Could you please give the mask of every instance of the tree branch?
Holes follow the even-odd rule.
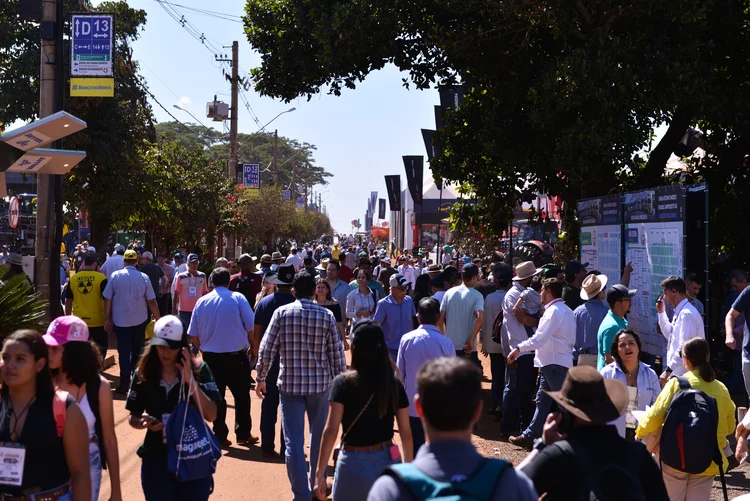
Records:
[[[675,147],[683,137],[690,124],[692,116],[688,111],[683,108],[678,108],[674,115],[668,130],[657,146],[653,150],[645,167],[639,174],[636,180],[636,188],[648,187],[657,184]]]

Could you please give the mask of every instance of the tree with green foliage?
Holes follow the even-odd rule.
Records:
[[[156,141],[151,108],[147,101],[146,87],[138,71],[138,63],[133,59],[132,41],[136,40],[146,21],[146,11],[130,8],[125,1],[102,2],[94,9],[88,0],[67,0],[64,4],[66,13],[83,10],[113,13],[117,20],[113,65],[116,91],[114,98],[66,98],[64,110],[87,122],[87,129],[64,140],[64,148],[87,151],[87,158],[68,174],[64,187],[65,204],[73,212],[80,210],[88,212],[91,225],[91,243],[98,248],[104,246],[111,231],[129,220],[133,206],[141,202],[141,193],[133,182],[140,174],[146,141]],[[39,23],[21,21],[19,17],[19,0],[0,2],[0,25],[9,29],[0,30],[0,122],[11,123],[17,120],[31,120],[37,117],[39,92],[40,45],[41,29]],[[69,58],[65,57],[66,74],[69,73]],[[66,24],[65,29],[69,36],[70,26]]]
[[[478,0],[397,0],[308,2],[303,0],[246,0],[246,37],[261,56],[261,66],[252,71],[258,92],[288,101],[303,95],[310,98],[324,88],[337,95],[345,88],[354,89],[368,74],[390,63],[410,74],[403,84],[421,89],[460,82],[467,87],[463,105],[447,114],[447,125],[435,138],[440,151],[430,165],[436,177],[466,185],[479,203],[461,208],[460,221],[485,226],[498,235],[512,218],[512,207],[541,193],[563,196],[569,216],[578,199],[669,182],[665,174],[665,164],[691,124],[705,133],[706,156],[691,163],[688,179],[710,181],[713,201],[719,198],[727,202],[712,206],[716,245],[750,245],[746,232],[729,231],[729,210],[737,217],[750,217],[750,210],[741,195],[750,187],[745,160],[750,154],[750,102],[745,98],[750,57],[750,2],[746,0],[635,0],[625,4],[611,0],[598,1],[516,0],[489,2]],[[666,134],[654,145],[654,129],[667,125]]]
[[[8,268],[0,265],[0,342],[13,332],[20,329],[44,330],[46,324],[44,317],[46,310],[46,303],[40,299],[39,295],[34,293],[33,288],[25,274],[16,275],[6,279]]]

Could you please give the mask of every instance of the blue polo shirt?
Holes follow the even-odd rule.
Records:
[[[613,339],[619,330],[627,328],[628,324],[627,320],[616,315],[610,310],[606,315],[599,328],[597,336],[598,340],[598,359],[597,370],[600,370],[607,365],[605,355],[609,353]]]
[[[395,350],[399,348],[401,337],[405,334],[413,330],[413,323],[412,319],[416,316],[416,312],[412,298],[406,295],[400,304],[390,295],[389,295],[379,301],[374,315],[373,320],[380,323],[385,335],[386,344],[388,349]]]
[[[217,287],[210,293],[200,298],[194,307],[188,333],[192,337],[199,338],[201,351],[213,353],[234,353],[249,346],[248,333],[253,331],[254,321],[254,315],[249,303],[242,293],[230,291],[225,287]]]
[[[574,315],[576,323],[576,337],[575,352],[576,356],[584,350],[589,354],[598,354],[598,331],[601,324],[609,311],[609,306],[604,300],[592,299],[585,302],[585,303],[574,310]]]
[[[131,327],[143,324],[147,321],[148,315],[147,301],[155,299],[154,289],[148,276],[131,266],[124,267],[126,268],[113,272],[102,294],[104,298],[112,300],[112,319],[115,326],[120,327]]]

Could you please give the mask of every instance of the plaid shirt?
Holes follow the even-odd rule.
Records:
[[[294,395],[309,395],[321,393],[329,389],[333,378],[347,369],[345,357],[335,319],[331,312],[307,299],[301,299],[277,309],[274,314],[261,342],[257,366],[257,381],[264,382],[276,354],[280,354],[280,368],[277,384],[280,391]]]

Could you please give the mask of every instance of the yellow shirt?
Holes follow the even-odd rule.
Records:
[[[693,389],[700,390],[716,399],[719,417],[717,432],[717,437],[719,448],[724,448],[727,436],[734,433],[735,427],[735,406],[725,385],[717,380],[707,382],[700,378],[698,369],[683,374]],[[663,424],[669,406],[673,398],[679,391],[679,381],[675,378],[671,378],[662,390],[654,404],[640,422],[635,434],[641,438],[659,429]],[[714,476],[719,474],[718,466],[713,462],[710,467],[701,474]],[[724,471],[726,471],[728,464],[727,458],[722,453]]]
[[[102,282],[106,281],[106,276],[100,272],[90,271],[79,271],[72,276],[69,286],[71,292],[73,296],[73,301],[72,314],[82,319],[86,323],[88,327],[100,327],[104,326],[104,309],[102,293],[103,289]]]
[[[331,253],[332,259],[337,262],[338,262],[339,259],[338,259],[341,252],[341,250],[336,246],[332,249]]]

